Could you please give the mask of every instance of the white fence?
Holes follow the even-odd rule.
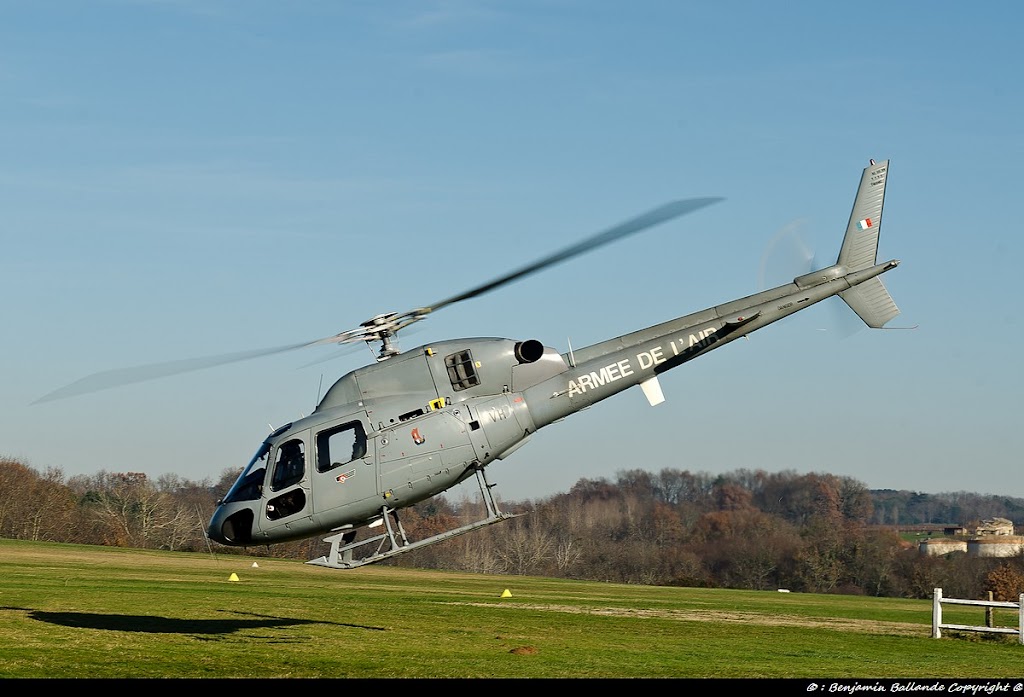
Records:
[[[948,598],[943,598],[941,588],[935,588],[933,599],[932,632],[932,638],[941,638],[941,630],[945,629],[1018,635],[1018,643],[1024,644],[1024,594],[1019,595],[1018,602],[985,601]],[[986,626],[951,624],[942,622],[942,604],[970,605],[986,607]],[[993,626],[992,608],[1001,608],[1016,609],[1018,616],[1018,627]]]

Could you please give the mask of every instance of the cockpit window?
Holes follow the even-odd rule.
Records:
[[[445,363],[450,380],[454,389],[458,392],[481,383],[476,371],[470,350],[465,350],[445,357]]]
[[[303,477],[305,468],[304,445],[302,440],[294,439],[286,442],[277,449],[277,457],[270,486],[273,491],[278,491],[293,485],[301,481]]]
[[[352,421],[318,433],[316,437],[317,459],[317,468],[318,472],[324,472],[364,457],[367,452],[367,439],[362,423],[358,421]]]
[[[263,442],[258,450],[236,481],[222,502],[227,503],[238,501],[246,501],[259,499],[261,495],[266,472],[266,457],[271,447],[269,442]]]

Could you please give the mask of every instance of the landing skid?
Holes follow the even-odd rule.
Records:
[[[382,520],[387,532],[362,540],[354,541],[358,528],[346,529],[323,539],[331,545],[329,554],[305,563],[339,569],[349,569],[381,561],[415,549],[438,543],[475,530],[521,515],[500,512],[491,493],[492,485],[488,483],[482,468],[478,468],[475,473],[488,514],[486,518],[415,542],[409,542],[397,512],[384,505],[381,509],[381,518],[375,520],[378,525]],[[373,554],[357,559],[353,559],[353,551],[375,543],[377,547]]]

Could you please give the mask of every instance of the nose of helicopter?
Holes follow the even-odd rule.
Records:
[[[207,527],[207,534],[209,538],[221,544],[229,546],[242,546],[252,543],[252,527],[254,519],[254,513],[251,506],[240,504],[233,504],[221,503],[215,511]]]

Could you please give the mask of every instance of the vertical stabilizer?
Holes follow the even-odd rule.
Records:
[[[876,163],[872,160],[870,166],[864,169],[851,214],[837,263],[849,272],[862,270],[875,265],[888,167],[889,160]]]
[[[870,166],[864,169],[837,262],[848,273],[870,268],[876,264],[877,252],[889,161],[876,162],[872,159]],[[880,328],[887,322],[899,314],[899,310],[879,278],[875,277],[838,294],[847,304],[869,327]]]

